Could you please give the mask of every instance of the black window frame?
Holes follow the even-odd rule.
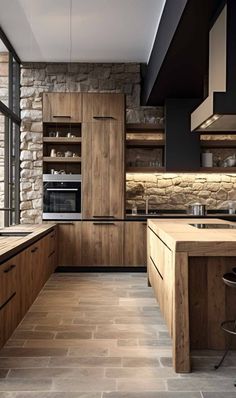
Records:
[[[21,61],[13,47],[4,32],[0,25],[0,39],[3,43],[9,52],[9,64],[8,66],[9,70],[8,93],[8,107],[0,100],[0,112],[5,118],[5,128],[4,151],[4,208],[0,208],[0,211],[4,211],[4,226],[12,225],[14,217],[14,224],[20,224],[20,127],[21,123],[20,112],[20,71]],[[13,159],[13,133],[14,123],[16,128],[15,141],[15,155]],[[15,76],[15,82],[13,82],[13,67],[14,61],[17,65],[14,71],[18,70]],[[14,184],[13,183],[12,167],[13,161],[15,169]],[[12,188],[14,186],[14,200],[15,206],[12,208],[13,194]],[[13,97],[13,83],[15,86],[15,94],[17,94],[15,99]],[[14,99],[14,103],[15,107],[13,105]],[[13,213],[15,214],[13,218]]]

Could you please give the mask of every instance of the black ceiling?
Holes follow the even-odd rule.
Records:
[[[220,9],[225,1],[219,0],[167,0],[150,59],[145,72],[142,89],[142,103],[146,105],[163,105],[166,98],[198,98],[206,96],[204,92],[204,86],[206,87],[207,80],[208,60],[208,35],[214,19]]]

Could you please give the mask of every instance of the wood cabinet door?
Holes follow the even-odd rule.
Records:
[[[45,275],[44,252],[42,240],[40,240],[33,244],[30,248],[30,262],[31,266],[32,292],[32,302],[35,300],[43,285],[43,280],[45,279]]]
[[[117,121],[124,123],[125,119],[125,98],[123,94],[115,93],[84,93],[83,96],[83,122],[99,122],[103,120],[108,120],[116,122]]]
[[[67,123],[80,123],[82,120],[82,94],[78,93],[43,93],[43,122],[52,123],[52,122]]]
[[[19,303],[18,302],[17,296],[15,293],[14,297],[13,295],[0,311],[0,347],[2,347],[10,337],[14,331],[18,324],[20,320],[18,314]]]
[[[48,274],[47,278],[54,272],[57,266],[58,257],[57,248],[57,228],[54,228],[47,236],[47,245],[48,251],[47,255],[48,269]]]
[[[125,184],[124,177],[124,125],[121,123],[115,123],[108,121],[102,121],[98,123],[87,123],[83,125],[82,137],[82,155],[83,159],[82,166],[82,210],[83,218],[109,217],[118,218],[123,218],[124,214],[124,188]]]
[[[21,319],[22,319],[29,308],[32,302],[32,263],[31,247],[28,248],[21,252],[20,256],[20,260],[18,276],[18,280],[17,287],[19,291],[19,297],[20,315]]]
[[[82,222],[82,266],[122,266],[123,262],[123,222],[99,221],[92,222]]]
[[[81,224],[80,220],[75,222],[71,222],[58,224],[58,266],[79,266],[81,263]]]
[[[146,266],[147,262],[147,237],[146,239],[147,232],[147,222],[130,222],[126,221],[128,222],[124,222],[124,265],[131,266]]]
[[[11,335],[18,324],[22,318],[21,297],[21,289],[19,281],[19,277],[22,272],[21,266],[22,262],[22,254],[19,254],[4,263],[0,267],[0,347],[2,347]]]

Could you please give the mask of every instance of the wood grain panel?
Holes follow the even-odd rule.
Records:
[[[82,120],[82,94],[78,93],[43,93],[43,122],[52,123],[50,122],[65,123],[80,123]]]
[[[202,349],[206,348],[207,344],[208,337],[207,326],[208,312],[207,299],[207,258],[202,258],[194,257],[189,259],[189,302],[190,310],[189,314],[190,320],[190,325],[191,347],[193,349]]]
[[[78,221],[74,222],[63,223],[58,225],[58,266],[77,266],[81,265],[81,255],[82,249],[81,242],[81,238],[82,222]]]
[[[147,265],[147,226],[146,222],[125,222],[124,225],[124,265],[137,266],[142,266]]]
[[[85,266],[121,266],[123,263],[123,222],[83,222],[82,225],[82,259],[81,263]]]
[[[179,252],[175,254],[175,261],[173,301],[173,362],[174,368],[176,372],[181,373],[190,372],[190,348],[189,325],[189,303],[188,299],[189,295],[188,280],[188,254]]]
[[[100,122],[83,125],[83,134],[82,153],[83,161],[82,170],[83,188],[82,199],[83,205],[82,210],[84,218],[92,218],[97,216],[104,217],[111,216],[115,218],[123,218],[124,214],[124,125],[120,123],[104,122]]]
[[[125,98],[123,94],[113,93],[83,93],[83,122],[93,122],[98,123],[102,120],[99,118],[108,118],[107,120],[109,123],[109,120],[118,121],[124,123],[125,117],[124,119],[125,113]]]

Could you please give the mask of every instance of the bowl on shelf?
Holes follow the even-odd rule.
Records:
[[[222,165],[224,166],[222,167],[232,167],[236,166],[236,156],[235,154],[230,156],[229,156],[225,158]]]

